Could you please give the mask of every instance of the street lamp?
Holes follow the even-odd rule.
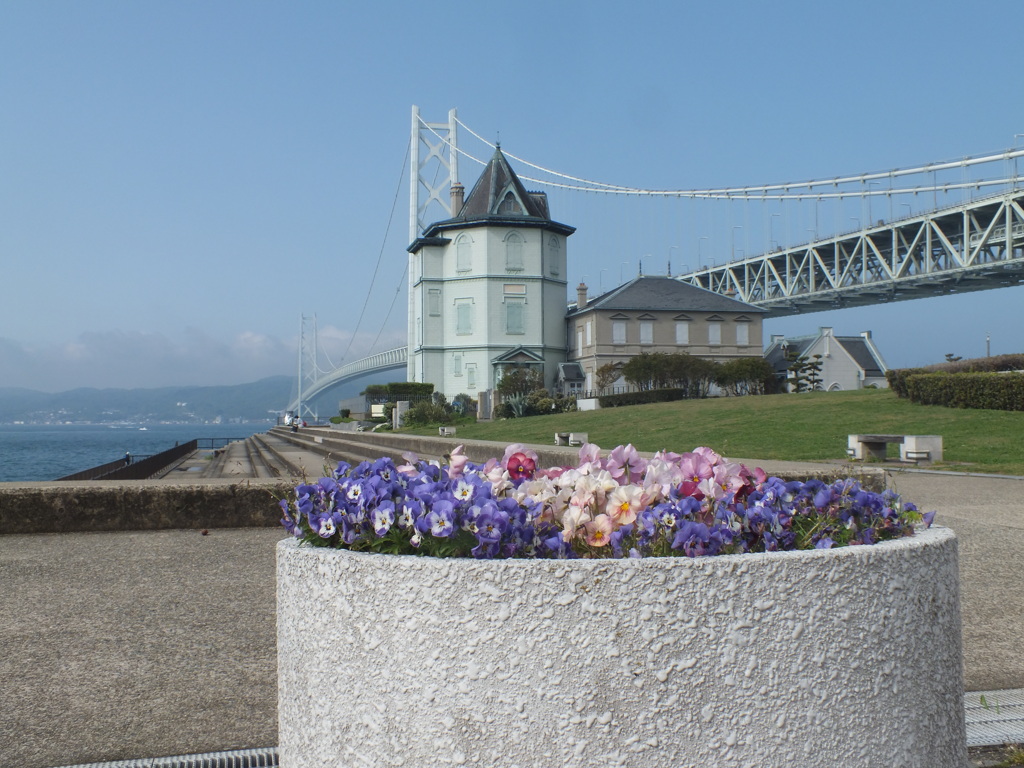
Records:
[[[855,229],[859,230],[860,228],[861,230],[861,221],[859,218],[855,217],[850,217],[851,221],[855,222]]]
[[[1013,182],[1015,188],[1018,173],[1017,172],[1017,158],[1015,155],[1014,160],[1014,169]],[[1018,143],[1018,139],[1024,136],[1024,134],[1014,134],[1014,147],[1016,148]]]
[[[603,295],[603,273],[608,269],[601,269],[599,275],[599,290]]]
[[[698,240],[698,270],[700,269],[701,265],[702,256],[701,241],[707,240],[710,238],[707,236],[701,236]]]
[[[731,260],[735,260],[735,231],[738,229],[743,229],[742,225],[735,225],[732,227],[731,238]]]
[[[770,215],[770,244],[774,244],[778,247],[778,244],[774,237],[774,220],[776,217],[781,218],[782,214],[778,213],[775,213]]]
[[[868,206],[868,217],[867,219],[869,228],[871,226],[873,221],[872,204],[872,196],[870,191],[870,187],[876,185],[880,186],[880,181],[869,181],[869,189],[867,198]]]
[[[667,276],[671,277],[671,257],[673,249],[678,249],[678,246],[670,246],[668,250]]]

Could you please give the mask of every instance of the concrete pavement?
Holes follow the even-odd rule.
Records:
[[[207,536],[196,530],[0,536],[0,700],[0,765],[45,768],[55,765],[277,745],[274,544],[284,535],[276,529],[212,529]],[[1024,660],[1016,645],[1024,630],[1024,568],[1024,480],[894,472],[893,485],[925,510],[938,509],[937,523],[953,528],[959,536],[966,690],[1024,689]],[[822,465],[785,462],[759,462],[767,470],[809,472]],[[928,653],[907,637],[908,653]]]

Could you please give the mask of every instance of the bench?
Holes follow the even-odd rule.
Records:
[[[898,444],[900,452],[900,461],[908,462],[929,461],[941,461],[943,456],[942,436],[938,435],[857,434],[848,436],[847,456],[856,460],[875,459],[883,461],[887,458],[887,445]]]
[[[576,432],[555,432],[555,445],[581,446],[588,442],[588,433]]]
[[[439,435],[442,437],[454,437],[456,434],[456,427],[448,426],[440,426],[439,429]]]

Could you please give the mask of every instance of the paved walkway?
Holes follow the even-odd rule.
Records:
[[[283,536],[278,529],[214,529],[207,535],[190,530],[145,532],[0,536],[0,701],[0,765],[36,768],[110,760],[274,746],[277,742],[274,544]],[[953,528],[959,536],[966,690],[979,692],[978,707],[968,695],[969,713],[1022,725],[1012,689],[1024,689],[1024,658],[1017,645],[1024,632],[1024,569],[1018,567],[1024,551],[1024,480],[898,472],[892,477],[896,488],[925,509],[938,509],[937,523]],[[764,462],[765,470],[813,471],[815,464]],[[991,709],[980,707],[980,691]],[[928,648],[911,648],[910,652],[928,653]]]

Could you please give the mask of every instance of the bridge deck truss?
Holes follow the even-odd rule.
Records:
[[[683,275],[681,280],[767,309],[770,317],[1016,285],[1024,281],[1024,191],[1018,190],[1009,193],[875,227],[727,263]]]
[[[326,374],[318,376],[312,384],[302,394],[304,400],[312,400],[328,389],[353,378],[376,372],[404,369],[407,364],[408,347],[402,346],[366,357],[341,366]],[[288,410],[297,411],[299,404],[297,399],[289,403]]]

